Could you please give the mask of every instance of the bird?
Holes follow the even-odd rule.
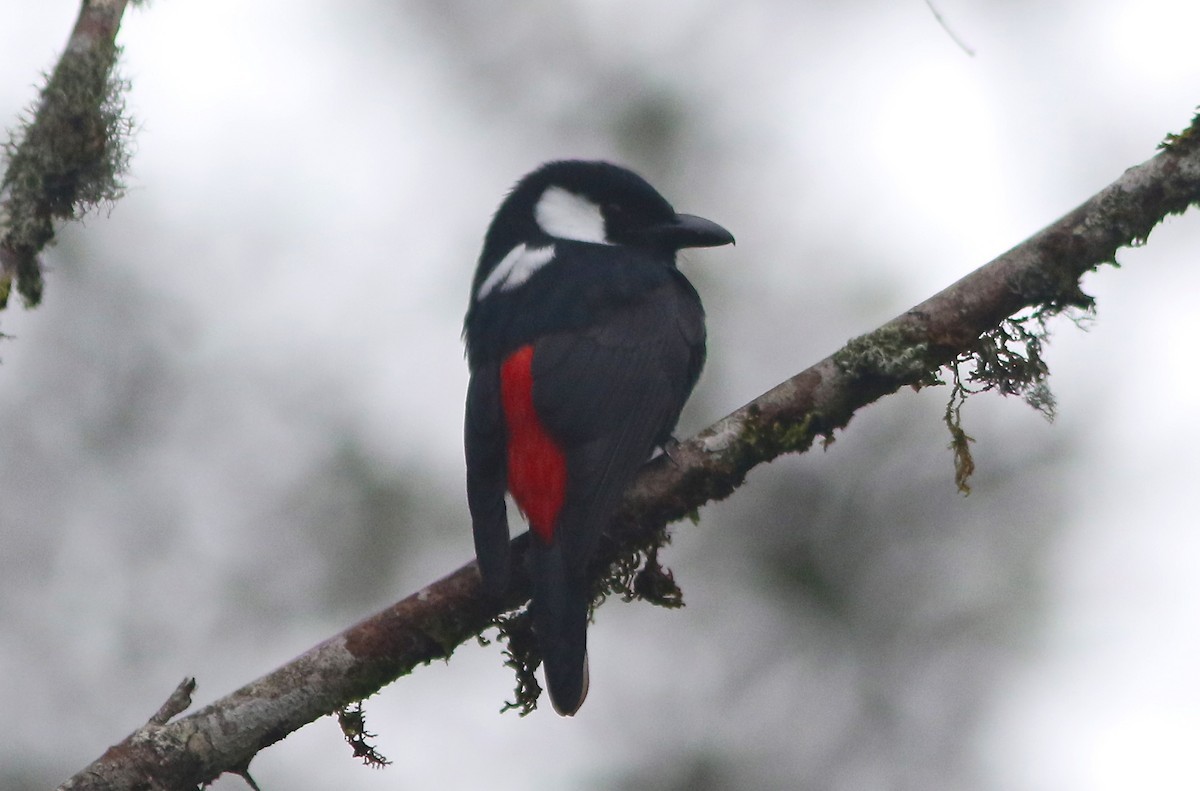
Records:
[[[551,703],[560,716],[574,716],[586,698],[589,684],[586,641],[593,592],[586,567],[639,468],[658,450],[668,448],[679,415],[699,377],[706,355],[705,314],[697,291],[675,264],[678,250],[733,244],[734,236],[716,222],[676,211],[658,191],[633,171],[605,161],[563,160],[546,163],[520,179],[500,204],[486,232],[473,281],[463,330],[469,373],[464,424],[467,494],[477,560],[484,593],[503,598],[512,577],[506,491],[523,514],[532,534],[526,559],[533,588],[529,607]]]

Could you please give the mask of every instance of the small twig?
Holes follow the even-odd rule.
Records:
[[[934,4],[932,0],[925,0],[926,4],[936,20],[950,38],[970,57],[974,57],[976,53],[974,49],[968,46],[949,26]]]
[[[188,677],[182,681],[154,715],[148,720],[148,725],[165,725],[173,718],[187,709],[192,703],[191,696],[197,686],[194,678]]]
[[[247,769],[243,770],[239,770],[234,773],[238,775],[248,784],[253,791],[262,791]]]

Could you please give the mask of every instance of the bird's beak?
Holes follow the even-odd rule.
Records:
[[[723,227],[705,218],[687,214],[677,214],[673,222],[660,226],[656,229],[658,237],[675,249],[721,246],[736,243],[733,235]]]

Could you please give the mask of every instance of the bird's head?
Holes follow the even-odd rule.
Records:
[[[733,244],[734,238],[724,227],[703,218],[677,212],[648,182],[628,169],[602,161],[565,160],[547,163],[520,180],[497,210],[487,233],[473,288],[474,299],[483,299],[492,292],[513,289],[554,259],[557,242],[571,242],[635,248],[662,256],[670,264],[679,249]]]

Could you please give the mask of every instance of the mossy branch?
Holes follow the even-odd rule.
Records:
[[[41,301],[43,286],[39,253],[55,239],[55,222],[79,218],[101,204],[115,202],[123,193],[122,175],[129,161],[128,142],[133,124],[124,114],[123,93],[128,85],[114,74],[119,52],[115,39],[127,0],[85,0],[66,48],[42,89],[35,107],[4,144],[5,171],[0,182],[0,309],[4,309],[14,285],[28,307]]]
[[[735,491],[752,468],[785,453],[803,451],[847,425],[858,409],[905,386],[920,387],[937,382],[940,369],[973,360],[972,386],[1031,396],[1046,375],[1041,353],[1043,319],[1072,307],[1091,308],[1078,282],[1083,274],[1113,259],[1120,247],[1142,242],[1165,215],[1182,212],[1200,200],[1200,146],[1194,129],[1171,138],[1163,152],[1130,170],[1090,200],[1013,249],[924,302],[779,385],[647,465],[627,495],[623,509],[606,538],[595,568],[598,593],[644,594],[677,606],[677,587],[658,566],[654,550],[666,539],[665,525]],[[341,710],[427,662],[448,657],[453,648],[497,624],[508,639],[508,656],[523,684],[514,707],[528,711],[537,697],[536,650],[528,639],[527,618],[500,616],[525,604],[530,582],[517,563],[508,600],[497,604],[483,596],[476,566],[472,562],[387,609],[351,627],[262,678],[196,712],[167,722],[151,721],[66,783],[62,789],[187,788],[211,781],[225,771],[245,775],[251,758],[260,750],[314,719]],[[960,447],[968,445],[952,401],[946,417]],[[528,534],[514,539],[513,556],[522,557]],[[961,484],[969,474],[969,453],[959,458]],[[630,570],[646,566],[643,582]],[[1027,319],[1009,320],[1022,310]]]

